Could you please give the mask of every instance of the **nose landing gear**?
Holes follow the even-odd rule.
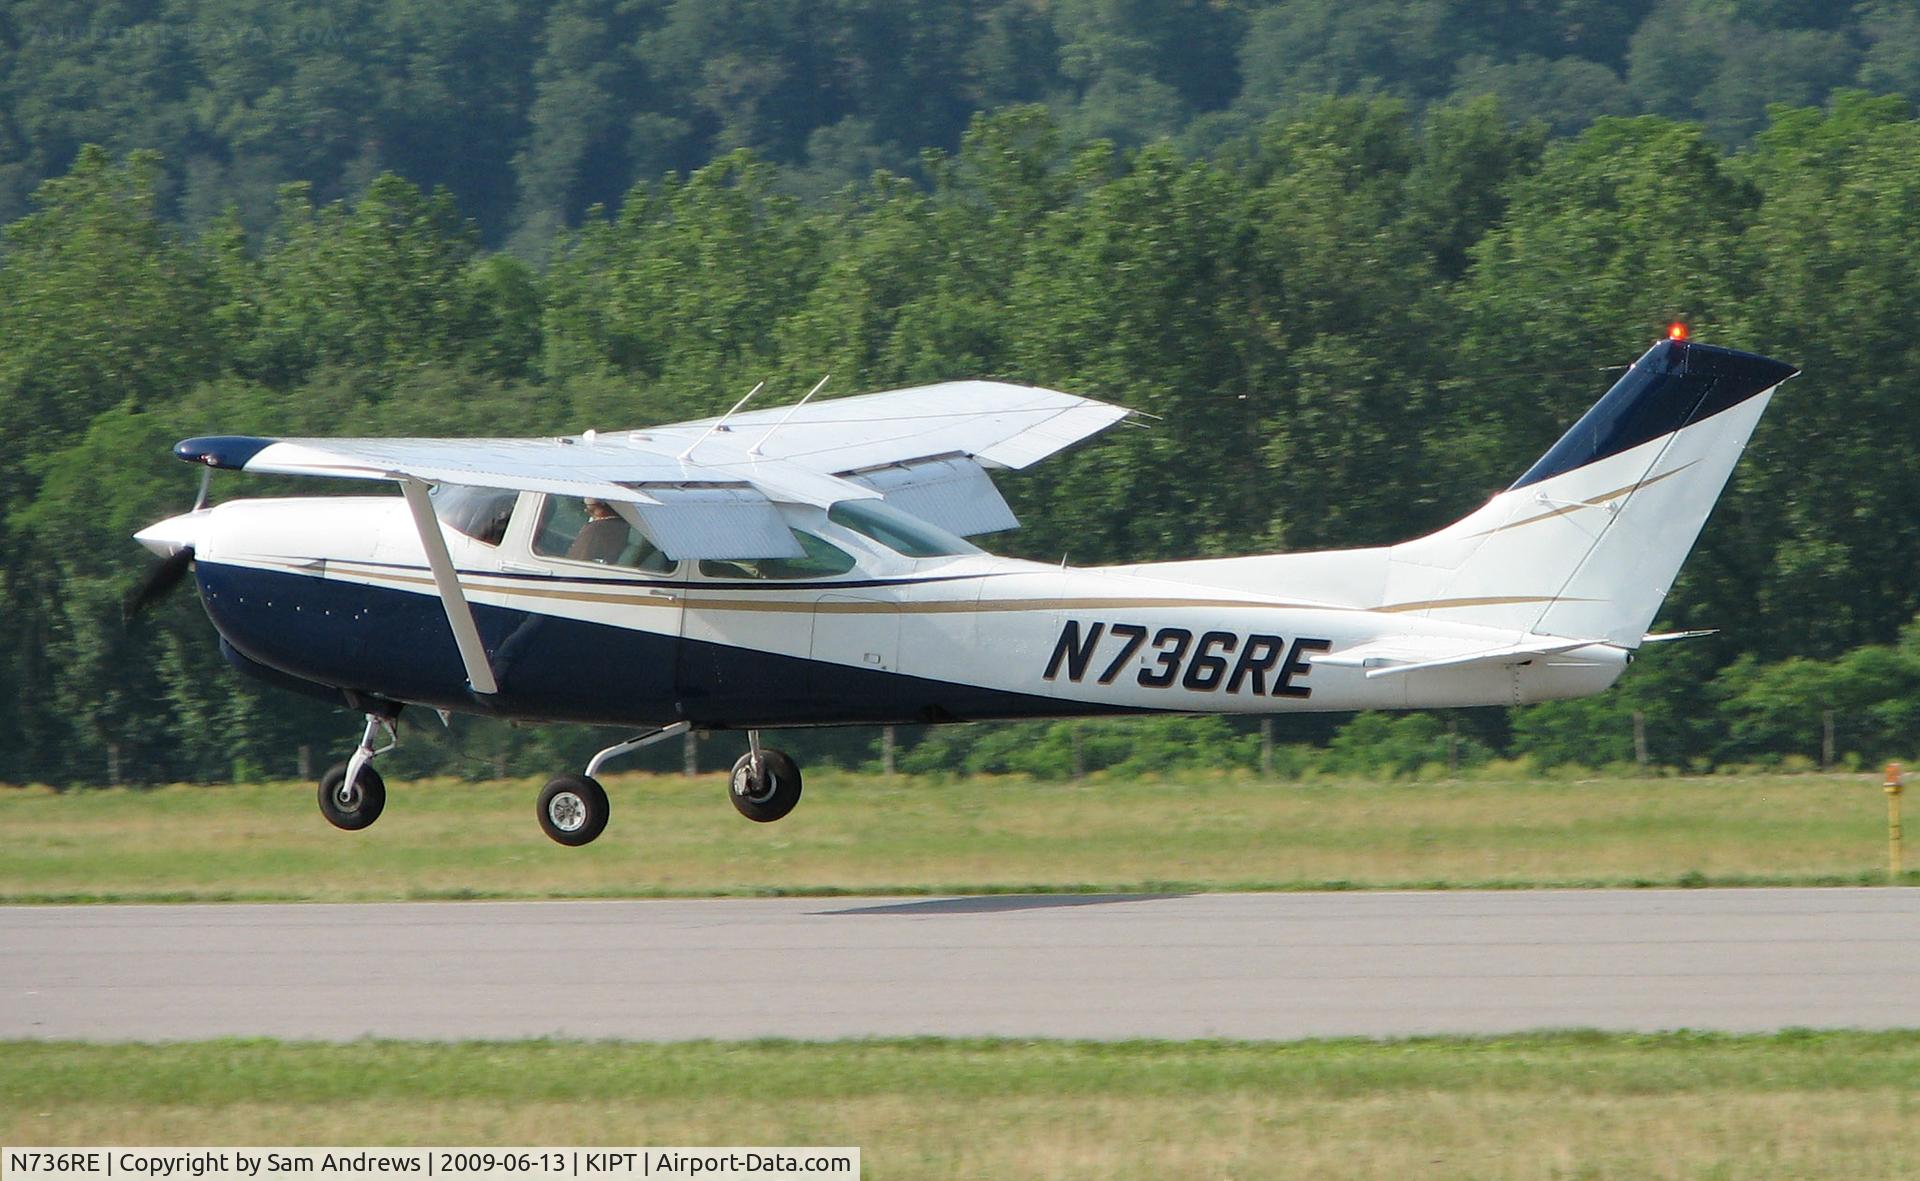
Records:
[[[392,716],[369,713],[361,742],[347,763],[333,766],[320,779],[318,794],[319,807],[326,820],[337,828],[354,831],[366,828],[378,819],[384,808],[386,794],[384,780],[371,765],[372,758],[392,750],[397,744],[397,734]],[[385,744],[375,747],[375,740],[384,730]]]

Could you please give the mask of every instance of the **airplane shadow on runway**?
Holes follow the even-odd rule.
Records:
[[[1163,900],[1188,896],[1178,893],[1055,895],[1047,894],[969,896],[930,899],[918,901],[853,907],[844,909],[812,912],[819,915],[885,915],[997,913],[1020,910],[1074,907]]]

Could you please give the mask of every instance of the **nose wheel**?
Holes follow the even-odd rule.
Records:
[[[736,810],[749,819],[761,823],[769,823],[787,816],[798,803],[802,793],[802,778],[797,765],[791,757],[779,750],[760,747],[757,732],[750,732],[751,750],[736,762],[731,772],[729,797]]]
[[[382,776],[370,765],[362,765],[351,782],[348,778],[349,764],[338,764],[328,770],[319,782],[318,799],[320,810],[327,821],[341,830],[356,831],[368,827],[378,819],[384,809],[386,790]]]
[[[398,741],[392,716],[369,713],[361,742],[348,762],[331,767],[320,779],[317,802],[325,819],[341,830],[356,831],[372,825],[383,812],[386,796],[384,780],[370,763],[374,757],[392,750]],[[384,745],[375,746],[377,738],[384,732],[386,740]]]

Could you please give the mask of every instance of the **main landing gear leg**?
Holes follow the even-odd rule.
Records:
[[[542,829],[553,841],[575,848],[590,843],[604,831],[609,818],[609,802],[604,789],[595,776],[608,761],[655,743],[685,733],[690,727],[690,723],[680,722],[635,737],[600,751],[590,760],[584,774],[562,774],[549,781],[540,793],[537,814]]]
[[[385,714],[369,713],[362,739],[347,763],[334,766],[325,773],[319,783],[318,800],[321,813],[333,826],[350,831],[364,829],[376,821],[383,811],[386,793],[383,779],[371,765],[372,759],[393,749],[398,744],[394,718]],[[384,730],[385,743],[376,747],[375,742]]]
[[[748,730],[749,752],[741,757],[731,770],[729,798],[738,812],[752,821],[767,823],[781,819],[791,812],[800,799],[802,788],[801,774],[794,760],[782,751],[761,747],[759,730]]]

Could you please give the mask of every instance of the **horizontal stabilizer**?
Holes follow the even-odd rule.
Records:
[[[1523,664],[1539,657],[1570,652],[1594,646],[1608,647],[1603,641],[1535,636],[1514,644],[1489,647],[1481,642],[1442,637],[1406,636],[1366,643],[1315,658],[1315,664],[1365,669],[1368,679],[1434,669],[1479,665],[1500,666]]]

